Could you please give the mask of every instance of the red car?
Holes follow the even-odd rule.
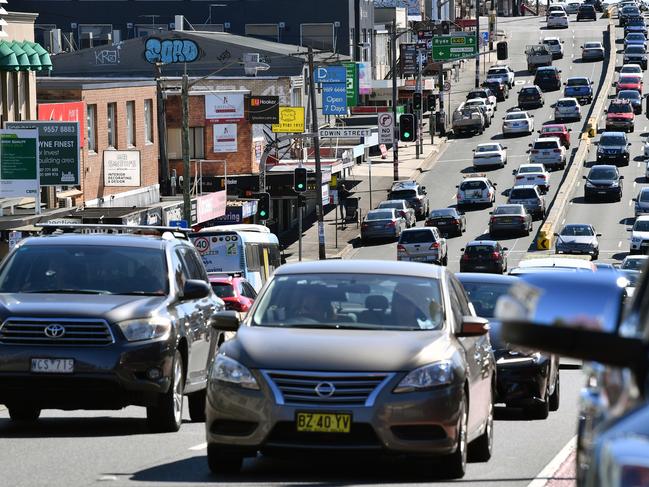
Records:
[[[611,101],[606,112],[606,130],[609,131],[622,130],[626,132],[633,132],[635,116],[633,108],[631,104],[628,100],[620,100],[616,99]]]
[[[616,94],[623,90],[637,90],[642,96],[643,89],[643,85],[642,76],[625,75],[620,76],[616,84]]]
[[[570,148],[570,133],[571,129],[567,128],[565,124],[547,124],[542,126],[541,130],[539,130],[539,138],[548,137],[556,137],[560,139],[562,145],[566,148]]]
[[[235,276],[209,275],[210,284],[216,295],[224,301],[226,309],[243,312],[247,312],[253,304],[257,294],[253,286],[243,277]]]

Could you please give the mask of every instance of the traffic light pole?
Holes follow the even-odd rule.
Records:
[[[397,33],[396,26],[396,18],[392,19],[391,40],[391,61],[392,83],[392,107],[394,123],[393,132],[393,179],[398,182],[399,178],[399,163],[398,148],[399,136],[398,131],[397,108],[398,98],[397,91],[397,87],[396,46]]]
[[[476,57],[475,85],[475,89],[480,87],[480,38],[481,40],[480,31],[480,24],[479,20],[480,16],[480,0],[476,0],[476,40],[475,38],[477,52]]]
[[[416,80],[415,93],[419,93],[420,87],[421,77],[421,73],[420,54],[417,48],[417,69]],[[421,135],[419,129],[419,121],[421,110],[415,108],[414,103],[412,104],[413,112],[416,116],[414,131],[415,129],[415,133],[419,138]],[[420,150],[419,141],[415,138],[416,159],[419,159],[420,155]]]

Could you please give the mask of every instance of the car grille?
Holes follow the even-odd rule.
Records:
[[[381,389],[394,375],[390,373],[345,373],[321,372],[270,371],[262,371],[275,396],[277,404],[313,406],[319,405],[350,406],[371,406]]]
[[[109,326],[105,321],[96,319],[24,318],[8,318],[0,327],[0,343],[7,345],[31,345],[54,346],[104,346],[114,343],[114,337]]]

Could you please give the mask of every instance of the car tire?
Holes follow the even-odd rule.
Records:
[[[30,405],[26,405],[8,405],[7,407],[11,421],[28,422],[32,422],[36,421],[40,417],[41,409]]]
[[[632,132],[630,133],[634,132],[634,124],[632,124],[629,130],[629,132]]]
[[[157,406],[153,406],[147,407],[147,422],[151,430],[155,432],[175,432],[179,430],[182,422],[184,378],[184,365],[180,352],[176,350],[174,356],[172,367],[171,383],[168,391],[160,396]]]
[[[549,410],[553,412],[559,410],[560,400],[560,377],[559,370],[557,370],[554,392],[550,395],[549,400]]]
[[[595,261],[593,260],[598,260],[599,256],[599,251],[595,252],[592,256],[592,260]]]
[[[234,454],[225,450],[225,449],[216,445],[208,445],[207,450],[207,460],[210,471],[215,474],[232,473],[238,473],[241,469],[243,462],[243,456]]]
[[[448,264],[448,254],[446,254],[442,260],[441,263],[442,266],[447,266]]]
[[[455,452],[443,458],[439,465],[442,467],[442,474],[444,478],[460,478],[464,477],[466,470],[468,446],[467,436],[468,422],[468,414],[465,397],[463,397],[459,406],[459,429],[457,441],[458,441],[457,447]]]
[[[547,419],[549,415],[549,397],[546,397],[546,399],[542,401],[535,403],[524,408],[525,416],[529,419],[540,420]]]
[[[494,407],[494,393],[492,389],[491,398],[492,398],[489,407],[489,411],[485,426],[485,431],[477,438],[468,445],[468,459],[472,462],[485,462],[489,461],[492,455],[493,447],[493,429]]]
[[[198,391],[188,395],[188,406],[190,418],[192,422],[205,422],[206,418],[206,413],[205,409],[206,405],[206,389]]]

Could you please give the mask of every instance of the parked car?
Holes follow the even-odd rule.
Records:
[[[625,133],[623,132],[618,132],[608,131],[601,134],[599,141],[597,143],[597,150],[596,157],[597,163],[602,163],[611,162],[617,165],[628,165],[630,157],[630,144]]]
[[[526,85],[519,91],[517,105],[523,109],[528,108],[538,108],[544,106],[544,98],[543,94],[541,90],[538,86],[534,85]]]
[[[489,233],[493,238],[498,234],[510,234],[512,233],[530,235],[533,225],[533,219],[524,206],[519,204],[511,205],[498,205],[491,213],[489,224]]]
[[[583,61],[599,61],[604,59],[605,55],[605,50],[601,42],[587,42],[581,47],[582,53],[581,57]]]
[[[547,19],[547,28],[569,28],[569,23],[568,16],[565,12],[557,11],[553,11],[548,14]]]
[[[634,203],[634,215],[636,218],[640,216],[645,214],[649,214],[649,187],[642,187],[639,191],[637,196],[633,198]]]
[[[513,112],[507,113],[503,119],[502,130],[503,136],[522,133],[530,135],[534,130],[534,121],[533,116],[524,111],[519,111],[517,112]]]
[[[637,45],[630,45],[625,48],[623,59],[624,64],[636,64],[640,66],[642,70],[647,70],[647,54],[645,46]]]
[[[507,85],[510,89],[513,88],[515,79],[515,72],[507,65],[495,65],[488,69],[486,77],[488,79],[494,78],[499,79]]]
[[[548,172],[543,164],[521,164],[518,169],[512,171],[512,173],[515,177],[514,186],[527,185],[534,185],[538,186],[542,193],[548,193],[550,186],[550,173]]]
[[[392,208],[387,209],[376,209],[368,211],[361,225],[360,237],[362,242],[368,242],[369,240],[384,239],[388,238],[397,240],[406,227],[405,218],[401,217],[398,211]]]
[[[397,261],[403,261],[433,263],[446,266],[448,262],[448,253],[446,239],[442,237],[436,227],[418,227],[405,230],[401,235],[398,241],[397,248]]]
[[[566,152],[565,148],[558,137],[541,137],[532,144],[530,144],[529,157],[529,163],[533,164],[538,163],[543,164],[546,168],[555,167],[559,169],[564,169],[566,164]]]
[[[473,152],[473,166],[477,168],[487,166],[495,166],[504,167],[507,163],[507,148],[498,143],[483,143],[477,145]]]
[[[629,101],[621,99],[615,99],[610,102],[606,112],[605,131],[623,130],[625,132],[633,132],[635,119],[634,109]],[[635,90],[625,90],[626,93],[631,92],[635,92]]]
[[[616,98],[619,100],[623,100],[627,101],[631,104],[634,114],[637,115],[642,113],[642,102],[643,98],[640,93],[635,90],[623,90],[618,93]]]
[[[630,238],[630,245],[629,254],[645,254],[649,253],[649,216],[638,216],[630,230],[631,233]],[[624,260],[622,264],[626,264]],[[623,268],[629,268],[628,266]]]
[[[555,254],[578,254],[591,256],[592,260],[597,260],[599,255],[599,243],[598,238],[602,235],[597,233],[592,225],[588,224],[566,224],[559,232],[554,235],[556,237],[555,250]]]
[[[427,196],[426,187],[421,185],[413,180],[406,180],[404,181],[395,181],[392,185],[388,193],[388,199],[393,200],[404,199],[413,207],[417,218],[423,218],[428,214],[429,206],[429,202]]]
[[[530,214],[535,218],[541,220],[545,217],[546,211],[546,207],[545,200],[540,191],[536,185],[520,185],[510,189],[507,201],[507,204],[522,204]]]
[[[588,103],[588,104],[592,103],[593,97],[593,91],[592,87],[593,83],[589,78],[580,76],[581,77],[571,77],[566,80],[564,91],[564,97],[572,97],[577,99],[580,103],[584,104]]]
[[[245,457],[257,457],[259,450],[328,450],[355,451],[369,448],[378,452],[393,451],[403,456],[442,457],[442,463],[424,462],[425,473],[459,478],[465,474],[467,457],[486,462],[491,456],[495,375],[495,363],[488,336],[488,321],[476,316],[459,281],[443,267],[404,262],[327,260],[284,265],[277,269],[242,323],[233,312],[218,313],[214,320],[215,328],[237,332],[234,338],[225,342],[210,370],[206,426],[208,466],[213,473],[238,472]],[[344,392],[352,387],[353,395]]]
[[[128,231],[145,231],[148,235],[79,233],[97,231],[96,224],[45,228],[46,235],[22,240],[3,261],[0,276],[0,291],[3,295],[0,337],[3,359],[0,364],[0,404],[5,404],[12,420],[35,421],[43,409],[119,409],[131,405],[146,407],[146,417],[150,430],[161,432],[178,431],[182,424],[184,397],[188,397],[190,418],[194,421],[204,421],[206,383],[209,365],[220,338],[211,332],[210,317],[224,308],[223,301],[213,293],[200,257],[184,232],[165,227],[129,227]],[[127,231],[121,226],[101,225],[105,231]]]
[[[553,105],[554,111],[554,117],[555,121],[560,122],[567,120],[573,120],[581,121],[581,109],[579,101],[575,98],[561,98]]]
[[[496,183],[492,183],[484,174],[472,174],[464,177],[463,181],[458,185],[456,185],[457,190],[456,199],[458,209],[473,205],[492,205],[495,201],[496,188]]]
[[[416,214],[414,209],[407,200],[399,199],[394,199],[392,200],[387,200],[379,203],[377,209],[385,209],[392,208],[396,209],[399,215],[404,218],[406,224],[406,228],[414,227],[417,221]]]
[[[437,227],[440,232],[445,236],[452,236],[450,235],[461,236],[466,230],[466,218],[463,212],[458,211],[456,208],[442,208],[431,210],[425,222],[425,226],[432,226]]]
[[[560,76],[561,70],[554,66],[548,66],[544,67],[539,67],[536,71],[534,81],[534,85],[538,86],[543,91],[553,91],[558,90],[562,87],[561,74]]]
[[[501,246],[499,242],[491,240],[476,240],[468,243],[465,248],[459,249],[462,253],[460,260],[460,272],[484,272],[502,274],[507,271],[507,258],[506,254],[507,248]]]
[[[588,175],[582,177],[585,181],[584,188],[584,198],[587,203],[596,198],[612,199],[615,201],[620,201],[622,196],[624,176],[620,174],[617,166],[611,165],[595,165],[590,168]]]
[[[213,291],[220,299],[224,301],[226,310],[232,310],[242,312],[247,312],[253,304],[256,297],[257,293],[253,286],[244,278],[238,275],[230,275],[226,276],[209,274],[209,281]]]
[[[570,140],[570,133],[572,129],[567,127],[565,124],[557,124],[552,123],[548,124],[544,124],[538,132],[539,134],[539,139],[544,138],[553,137],[559,138],[561,145],[567,149],[570,148],[571,143]]]
[[[508,84],[500,78],[487,78],[482,84],[482,86],[489,89],[496,97],[497,101],[502,102],[509,98],[509,91],[510,89]]]
[[[552,54],[552,59],[559,59],[563,58],[564,53],[563,46],[563,41],[558,37],[546,37],[542,39],[542,44],[544,44]]]
[[[460,280],[478,316],[489,319],[490,325],[490,340],[496,361],[497,402],[503,403],[508,407],[523,407],[525,415],[531,419],[543,419],[548,417],[550,411],[558,410],[560,403],[560,385],[559,360],[556,356],[542,354],[513,347],[505,342],[501,336],[501,324],[495,316],[496,305],[499,298],[507,293],[511,285],[519,279],[513,276],[504,276],[479,273],[457,273],[456,277]]]
[[[586,4],[581,4],[578,9],[576,19],[577,21],[584,20],[590,20],[597,21],[597,15],[594,6]]]

